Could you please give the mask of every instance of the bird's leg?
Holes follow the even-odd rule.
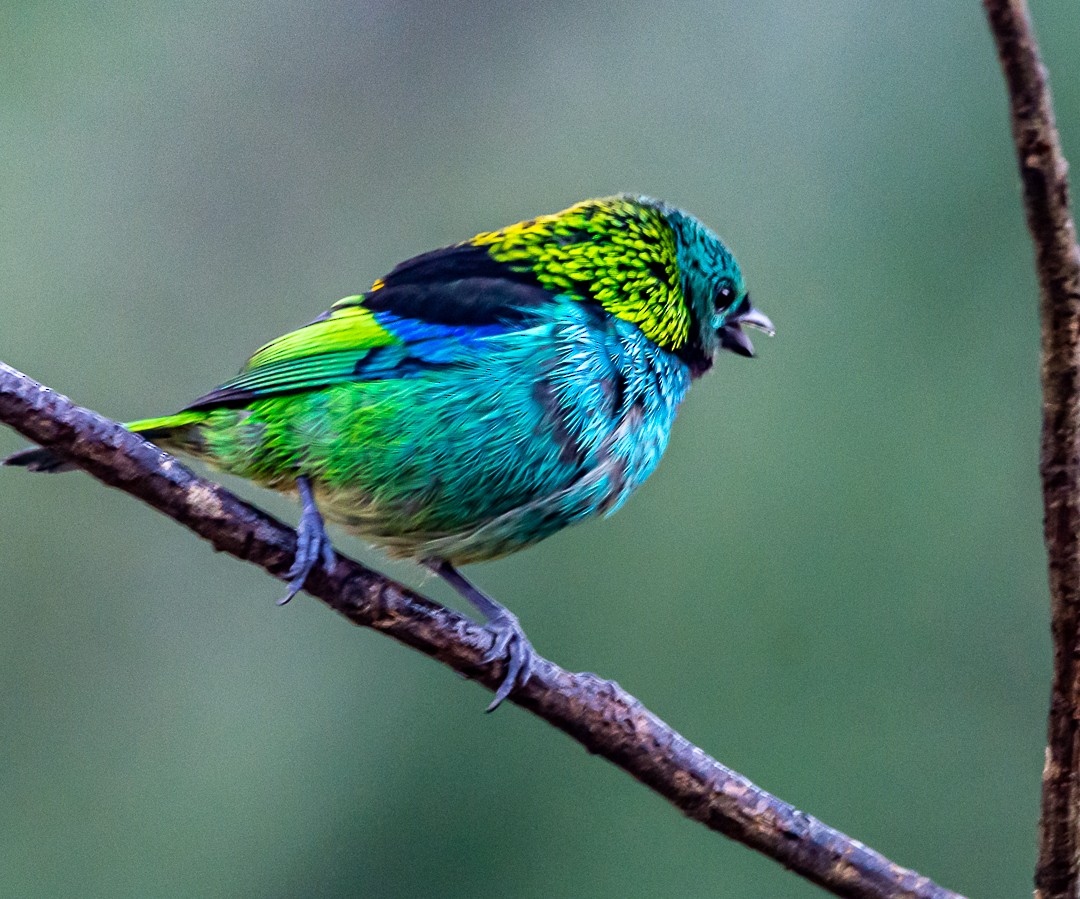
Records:
[[[289,580],[289,587],[287,595],[278,601],[278,605],[285,605],[303,588],[307,578],[317,562],[321,559],[328,570],[334,565],[335,557],[331,542],[325,530],[322,517],[315,502],[309,479],[305,476],[300,476],[295,480],[302,503],[302,512],[296,533],[297,545],[294,561],[286,575]]]
[[[474,606],[488,619],[487,629],[494,635],[493,645],[481,660],[485,663],[505,658],[507,664],[506,673],[487,712],[494,711],[516,687],[524,685],[532,674],[535,656],[531,645],[515,616],[506,608],[479,590],[452,565],[444,560],[432,559],[423,563],[432,571],[441,577]]]

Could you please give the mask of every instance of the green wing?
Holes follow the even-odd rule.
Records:
[[[477,351],[490,338],[535,325],[537,308],[557,302],[556,297],[538,285],[522,282],[517,275],[486,261],[484,268],[476,266],[477,256],[487,257],[482,249],[450,247],[404,263],[366,294],[341,299],[328,313],[306,326],[270,342],[255,353],[239,375],[187,406],[188,411],[246,404],[255,398],[317,389],[341,382],[412,376],[436,366],[445,366]],[[465,275],[465,271],[479,271],[483,275]]]
[[[328,313],[305,326],[267,343],[252,356],[239,375],[187,406],[188,410],[194,410],[241,404],[258,397],[307,390],[357,378],[357,374],[374,350],[402,344],[400,339],[376,321],[373,312],[361,305],[362,297],[354,296],[340,301]]]

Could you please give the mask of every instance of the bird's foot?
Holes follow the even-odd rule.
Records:
[[[506,660],[506,672],[493,700],[485,711],[492,712],[509,696],[512,691],[526,683],[532,674],[535,660],[535,653],[518,620],[512,613],[504,610],[501,614],[495,614],[485,628],[494,636],[492,646],[480,661],[487,663],[502,659]]]
[[[330,539],[325,530],[324,523],[313,497],[310,485],[306,477],[299,477],[296,483],[303,503],[303,507],[297,530],[297,547],[293,563],[286,575],[289,582],[289,588],[287,594],[277,602],[278,606],[286,604],[301,590],[314,567],[321,560],[327,570],[331,569],[335,563],[335,556]]]
[[[480,660],[483,664],[505,659],[506,665],[505,675],[496,692],[495,698],[487,708],[488,712],[494,711],[515,689],[525,684],[533,672],[536,655],[517,618],[507,609],[474,586],[450,562],[433,557],[422,562],[432,571],[440,576],[480,611],[489,620],[486,629],[493,637],[492,645]]]

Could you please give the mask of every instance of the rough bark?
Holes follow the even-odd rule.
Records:
[[[1055,124],[1048,82],[1024,0],[983,0],[1005,77],[1028,228],[1033,238],[1039,286],[1042,336],[1041,367],[1043,418],[1040,469],[1044,501],[1044,536],[1048,554],[1054,660],[1036,875],[1036,897],[1043,899],[1072,899],[1078,895],[1078,828],[1080,824],[1080,728],[1080,482],[1080,251],[1070,210],[1066,163]]]
[[[656,791],[686,815],[766,855],[836,895],[858,899],[956,899],[960,897],[774,797],[693,745],[621,688],[592,674],[574,674],[541,657],[530,680],[509,698],[579,741],[588,751],[604,757]],[[295,547],[295,531],[210,482],[198,477],[175,459],[111,421],[78,406],[0,362],[0,419],[32,440],[60,452],[101,481],[133,495],[194,531],[218,549],[260,566],[278,578],[289,568]],[[483,664],[479,661],[492,642],[486,629],[339,554],[333,571],[314,570],[305,588],[354,623],[381,631],[493,689],[502,681],[502,662]]]

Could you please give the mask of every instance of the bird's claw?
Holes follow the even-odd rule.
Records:
[[[516,617],[508,612],[491,619],[487,626],[494,638],[491,648],[484,655],[480,661],[488,663],[503,659],[506,661],[506,672],[493,700],[485,711],[492,712],[517,688],[524,685],[532,675],[535,661],[535,653]]]
[[[445,580],[487,618],[486,630],[493,636],[492,644],[480,659],[483,664],[505,660],[504,676],[487,711],[494,711],[514,690],[527,682],[534,671],[536,656],[516,617],[504,607],[476,588],[448,561],[431,557],[423,562],[427,567]]]
[[[279,606],[286,604],[302,589],[315,565],[321,560],[326,570],[330,570],[336,562],[334,551],[329,537],[326,533],[321,516],[313,501],[309,502],[310,493],[306,485],[300,491],[305,500],[297,530],[297,546],[294,560],[286,575],[288,582],[288,593],[276,602]]]

